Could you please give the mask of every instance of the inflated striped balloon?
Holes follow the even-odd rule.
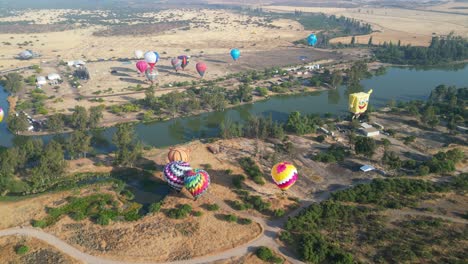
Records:
[[[205,171],[200,169],[196,169],[194,170],[188,171],[185,176],[184,183],[186,189],[191,193],[194,198],[197,198],[203,194],[207,191],[210,184],[210,179],[209,174]]]
[[[297,180],[298,178],[297,168],[296,170],[295,166],[288,162],[282,162],[277,164],[273,167],[271,172],[272,178],[275,183],[280,189],[285,190],[289,189]]]
[[[184,180],[186,172],[191,171],[192,169],[189,164],[189,163],[181,161],[175,161],[167,164],[164,169],[164,178],[170,186],[178,191],[180,191],[184,186]]]

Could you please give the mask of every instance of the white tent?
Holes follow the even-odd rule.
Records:
[[[47,76],[48,80],[54,81],[55,80],[61,80],[61,77],[56,73],[52,73]]]
[[[36,80],[38,85],[43,85],[47,84],[47,81],[45,77],[43,76],[38,76]]]

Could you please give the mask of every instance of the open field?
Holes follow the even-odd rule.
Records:
[[[78,264],[83,262],[75,260],[58,250],[44,242],[34,238],[18,236],[11,236],[7,237],[0,237],[0,261],[3,263],[45,263],[68,264]],[[29,250],[27,253],[21,255],[16,253],[15,250],[17,247],[22,245],[28,246]]]
[[[319,7],[274,6],[268,6],[264,8],[273,11],[289,11],[300,10],[306,12],[322,12],[326,14],[354,18],[371,24],[375,32],[371,34],[374,44],[382,44],[384,41],[397,43],[399,39],[404,45],[408,44],[421,46],[425,46],[429,45],[432,34],[441,35],[446,35],[453,31],[457,35],[468,37],[468,20],[466,14],[456,14],[433,12],[421,10],[412,10],[396,8],[375,8],[361,7],[357,8]],[[333,39],[332,42],[336,43],[340,42],[349,44],[351,37]],[[359,36],[356,43],[367,44],[368,40],[368,36]]]
[[[189,55],[210,54],[228,54],[230,49],[234,47],[242,48],[244,52],[263,50],[270,50],[282,46],[287,46],[290,42],[304,37],[304,32],[301,25],[294,21],[282,20],[268,22],[260,17],[250,17],[222,11],[210,10],[167,10],[157,13],[147,13],[141,14],[141,18],[150,18],[156,21],[172,22],[181,21],[191,21],[189,28],[180,28],[156,34],[148,30],[148,34],[134,35],[130,31],[128,36],[113,36],[99,37],[92,34],[105,28],[101,26],[90,26],[69,31],[34,34],[0,34],[0,45],[2,45],[2,57],[0,57],[0,68],[9,68],[27,65],[45,60],[52,60],[58,57],[64,61],[84,58],[90,60],[117,58],[132,58],[134,50],[156,50],[164,57],[172,57],[185,53]],[[42,58],[28,61],[19,61],[12,58],[25,48],[29,48],[41,54]],[[15,44],[31,40],[33,44],[20,48]],[[29,19],[34,21],[38,19],[37,14],[31,14]],[[5,45],[6,41],[11,45]]]

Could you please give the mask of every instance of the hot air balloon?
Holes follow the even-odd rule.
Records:
[[[181,148],[170,148],[170,150],[168,153],[168,159],[170,162],[177,161],[181,161],[188,162],[190,159],[189,155],[190,151],[189,149]]]
[[[181,60],[181,66],[183,70],[184,70],[187,65],[188,65],[190,61],[190,57],[186,55],[185,55],[178,56],[178,59]]]
[[[146,52],[144,56],[145,61],[147,62],[150,67],[151,72],[152,71],[157,61],[157,58],[155,53],[151,51],[147,52]]]
[[[145,61],[141,60],[142,61],[138,61],[136,64],[136,67],[140,73],[141,73],[145,72],[148,68],[148,64]]]
[[[297,169],[291,163],[287,162],[282,162],[277,164],[272,168],[271,173],[272,178],[276,185],[283,191],[287,190],[288,189],[296,182],[298,178]]]
[[[171,61],[171,63],[173,67],[176,72],[181,69],[182,69],[181,64],[182,66],[182,60],[181,60],[177,58],[173,58]]]
[[[203,78],[207,69],[207,65],[203,62],[198,62],[196,65],[196,67],[197,71],[202,78]]]
[[[157,80],[157,76],[159,75],[158,71],[156,70],[147,69],[145,72],[145,75],[147,79],[153,83]]]
[[[179,161],[175,161],[167,164],[164,169],[164,177],[165,181],[169,184],[169,186],[178,191],[180,191],[184,186],[184,182],[185,174],[193,169],[190,166],[187,162]]]
[[[135,50],[135,51],[134,53],[136,58],[139,59],[143,58],[144,54],[143,51],[139,50]]]
[[[192,196],[196,199],[207,191],[210,184],[210,179],[209,175],[206,171],[199,169],[196,169],[186,172],[184,180],[184,185],[186,189],[190,192]]]
[[[2,108],[0,106],[0,122],[2,122],[4,117],[4,112]]]
[[[315,34],[310,34],[307,39],[308,44],[311,46],[315,46],[317,42],[317,38]]]
[[[370,96],[373,91],[372,89],[366,93],[362,92],[350,94],[349,97],[349,111],[354,114],[353,119],[366,112],[367,110]]]
[[[230,53],[230,54],[234,61],[237,61],[240,57],[241,53],[239,49],[232,49]]]
[[[156,57],[156,63],[159,62],[160,57],[159,53],[155,51],[154,53]]]

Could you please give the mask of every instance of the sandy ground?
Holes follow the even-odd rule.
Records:
[[[275,11],[293,11],[298,9],[307,12],[322,12],[326,14],[349,17],[357,19],[371,24],[376,32],[371,34],[373,37],[373,43],[377,44],[391,41],[395,43],[401,40],[403,44],[408,44],[426,46],[429,44],[433,33],[440,35],[446,35],[453,31],[456,34],[464,37],[468,37],[468,20],[466,15],[432,12],[421,10],[410,10],[395,8],[331,8],[309,7],[275,6],[269,6],[264,8]],[[338,38],[331,41],[337,43],[339,42],[346,43],[350,43],[350,37],[345,38]],[[369,37],[363,36],[358,38],[357,43],[367,44]]]
[[[82,262],[75,260],[64,254],[60,251],[44,242],[34,238],[18,236],[12,236],[8,237],[4,237],[0,238],[0,263],[17,263],[34,264],[38,263],[51,264],[77,264]],[[19,255],[15,253],[15,248],[21,245],[25,245],[30,249],[27,253],[23,255]]]
[[[134,50],[157,50],[164,57],[171,57],[186,53],[190,55],[205,54],[228,54],[231,48],[238,47],[244,51],[270,49],[287,44],[292,41],[303,37],[304,33],[301,25],[294,21],[280,20],[270,23],[261,18],[245,16],[226,12],[211,10],[168,10],[157,13],[141,14],[145,17],[152,17],[157,21],[178,21],[187,20],[192,21],[190,30],[173,30],[154,35],[138,36],[97,37],[92,35],[93,32],[103,29],[103,27],[94,27],[61,32],[56,32],[36,34],[0,34],[0,43],[9,42],[14,45],[2,45],[2,56],[0,60],[0,68],[7,68],[28,65],[44,60],[51,60],[58,56],[65,60],[81,59],[94,60],[101,58],[126,57],[133,57]],[[42,58],[28,61],[19,61],[12,58],[25,48],[19,48],[14,44],[32,40],[34,45],[26,47],[42,54]],[[31,20],[39,19],[38,14],[24,14]],[[272,25],[281,28],[271,28]]]

